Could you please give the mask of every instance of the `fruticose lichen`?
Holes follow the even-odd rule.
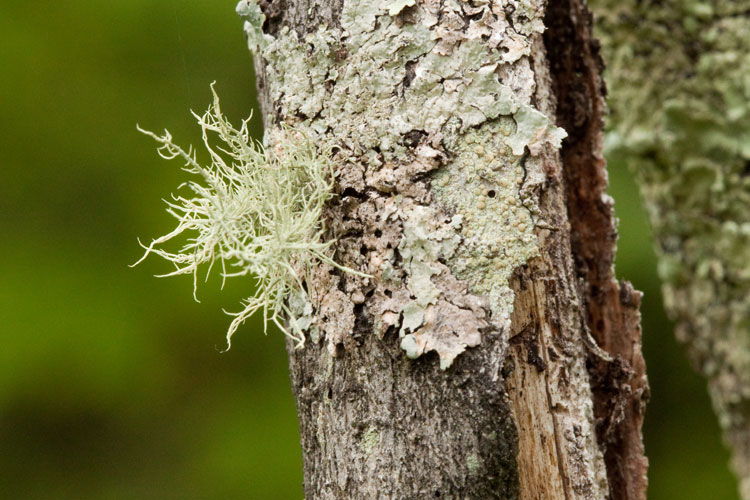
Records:
[[[243,301],[245,308],[236,314],[227,331],[227,349],[231,344],[231,336],[243,322],[259,310],[263,313],[265,330],[269,319],[300,345],[305,341],[303,330],[309,326],[304,315],[291,314],[292,308],[303,313],[311,310],[315,298],[308,295],[304,285],[313,263],[322,262],[346,272],[357,273],[331,260],[329,249],[334,240],[324,240],[321,213],[325,204],[332,196],[332,172],[327,150],[322,151],[301,131],[290,128],[277,128],[271,140],[273,147],[267,150],[250,136],[247,118],[237,130],[222,114],[218,97],[212,86],[213,102],[204,116],[194,115],[203,131],[203,141],[211,162],[203,167],[192,149],[185,150],[174,144],[168,130],[161,136],[138,128],[160,143],[159,152],[164,159],[179,158],[185,162],[184,170],[201,177],[201,181],[189,181],[184,186],[193,193],[190,197],[174,196],[167,211],[179,221],[174,231],[151,241],[139,263],[152,252],[174,263],[176,270],[164,276],[193,273],[196,288],[199,267],[207,264],[207,277],[216,261],[220,262],[222,277],[249,276],[255,280],[255,293]],[[163,249],[162,245],[183,234],[189,237],[177,253]],[[220,140],[220,146],[212,145],[212,134]]]
[[[241,0],[236,9],[246,20],[249,47],[263,60],[264,83],[277,117],[312,136],[333,138],[337,152],[335,164],[340,189],[360,193],[356,217],[366,221],[363,253],[353,251],[350,256],[375,277],[371,311],[376,335],[381,336],[392,327],[399,332],[401,346],[412,359],[432,350],[439,354],[441,367],[448,368],[459,353],[481,341],[482,331],[490,327],[508,336],[514,297],[508,282],[514,270],[539,253],[535,231],[538,215],[535,193],[545,176],[539,158],[544,150],[558,148],[565,133],[531,103],[536,87],[531,57],[532,44],[542,36],[543,0],[501,2],[440,0],[344,0],[339,26],[323,25],[309,33],[298,33],[284,26],[274,35],[263,33],[264,13],[254,0]],[[337,290],[330,297],[347,316],[359,299]],[[343,342],[351,333],[330,325],[325,334],[333,344]],[[384,233],[379,237],[370,237],[372,230]]]

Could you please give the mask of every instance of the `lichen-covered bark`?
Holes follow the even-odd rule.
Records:
[[[733,466],[740,479],[743,498],[750,499],[750,16],[750,3],[746,0],[633,1],[596,0],[593,4],[599,16],[598,27],[607,60],[612,112],[610,142],[612,154],[622,155],[636,171],[656,239],[666,308],[676,321],[677,338],[686,343],[698,369],[708,378],[711,396],[725,435],[733,450]]]
[[[250,48],[255,51],[267,128],[289,123],[332,150],[338,196],[325,213],[330,238],[337,238],[335,260],[372,276],[368,279],[320,265],[305,285],[313,301],[289,301],[302,324],[308,325],[306,346],[288,351],[300,422],[308,499],[382,498],[573,499],[644,498],[607,483],[611,436],[628,441],[639,435],[640,420],[629,414],[634,396],[620,393],[635,379],[629,372],[637,355],[615,346],[609,356],[587,334],[587,320],[599,319],[588,289],[606,284],[599,307],[606,308],[616,287],[610,273],[591,279],[571,257],[577,217],[568,218],[568,168],[581,168],[559,151],[565,132],[556,125],[555,107],[560,87],[551,73],[543,37],[546,6],[544,1],[463,2],[438,0],[283,2],[242,0],[237,11],[245,17]],[[637,317],[637,294],[622,309],[607,315],[604,340],[622,333],[631,351],[638,346],[637,321],[618,331],[623,316]],[[601,161],[591,171],[602,180],[580,204],[585,211],[603,198],[604,172]],[[598,155],[599,119],[592,120],[592,139],[580,147]],[[607,240],[589,258],[605,258],[611,268],[613,241]],[[599,395],[603,382],[612,381],[616,398],[593,397],[589,378]],[[611,209],[606,202],[602,224],[612,229]],[[609,375],[615,365],[629,374],[613,381]],[[562,8],[559,14],[571,19],[580,13]],[[630,489],[646,492],[643,478]],[[600,99],[598,86],[589,98]]]

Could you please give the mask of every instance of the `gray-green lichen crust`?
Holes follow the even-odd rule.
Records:
[[[351,190],[362,195],[356,205],[357,219],[371,221],[370,227],[362,227],[364,248],[343,256],[346,263],[374,276],[374,329],[379,336],[394,327],[409,358],[435,350],[446,369],[466,347],[479,345],[484,329],[508,333],[513,303],[509,280],[514,270],[539,253],[534,228],[538,216],[534,192],[544,177],[538,156],[545,147],[558,147],[565,134],[531,104],[535,88],[529,48],[542,32],[543,0],[458,2],[454,0],[346,0],[338,27],[323,26],[304,37],[284,27],[275,37],[262,32],[263,14],[253,0],[242,0],[236,10],[245,17],[250,48],[265,61],[267,90],[280,118],[319,136],[336,151],[339,192]],[[331,352],[345,340],[354,319],[324,328]],[[352,309],[347,300],[360,305],[364,298],[344,295],[336,299],[343,310]]]
[[[657,241],[666,308],[677,321],[677,337],[686,342],[700,370],[708,377],[713,400],[728,440],[734,449],[734,466],[742,481],[742,497],[750,500],[750,17],[750,0],[697,0],[650,2],[595,0],[594,6],[608,70],[612,116],[608,141],[611,158],[620,158],[635,167]]]

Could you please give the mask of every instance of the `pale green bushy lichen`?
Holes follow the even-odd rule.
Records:
[[[349,272],[355,272],[337,264],[328,256],[332,240],[324,241],[321,213],[325,204],[332,196],[332,173],[328,150],[321,151],[303,132],[290,128],[277,129],[272,141],[274,146],[270,152],[250,136],[246,119],[238,130],[221,113],[219,99],[212,87],[214,102],[203,116],[194,115],[203,131],[203,141],[210,158],[208,166],[201,165],[191,147],[187,151],[176,145],[167,131],[162,136],[140,129],[160,143],[159,154],[166,159],[179,158],[185,162],[184,170],[201,177],[200,181],[190,181],[185,184],[193,196],[174,196],[167,211],[179,221],[174,231],[151,241],[139,263],[152,252],[175,264],[176,270],[164,276],[192,273],[196,287],[200,265],[208,265],[207,275],[216,262],[220,263],[222,277],[247,276],[255,281],[255,293],[243,301],[245,308],[235,315],[227,334],[227,349],[231,344],[231,337],[241,323],[258,311],[262,311],[265,326],[270,320],[300,345],[304,342],[303,330],[311,325],[312,299],[302,286],[312,265],[318,261]],[[178,251],[165,250],[162,245],[182,235],[189,237]],[[216,146],[212,135],[220,141]]]

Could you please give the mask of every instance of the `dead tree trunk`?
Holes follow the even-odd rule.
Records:
[[[601,154],[602,92],[598,54],[590,34],[590,18],[580,0],[468,2],[436,0],[242,0],[239,5],[256,63],[269,143],[275,128],[287,123],[316,138],[335,163],[337,197],[326,213],[326,228],[336,240],[335,260],[373,276],[364,278],[320,266],[306,285],[313,303],[292,305],[309,326],[305,347],[289,346],[290,368],[300,422],[307,499],[447,498],[500,499],[645,499],[646,465],[639,431],[648,390],[640,350],[639,293],[613,279],[612,268],[616,236]]]

